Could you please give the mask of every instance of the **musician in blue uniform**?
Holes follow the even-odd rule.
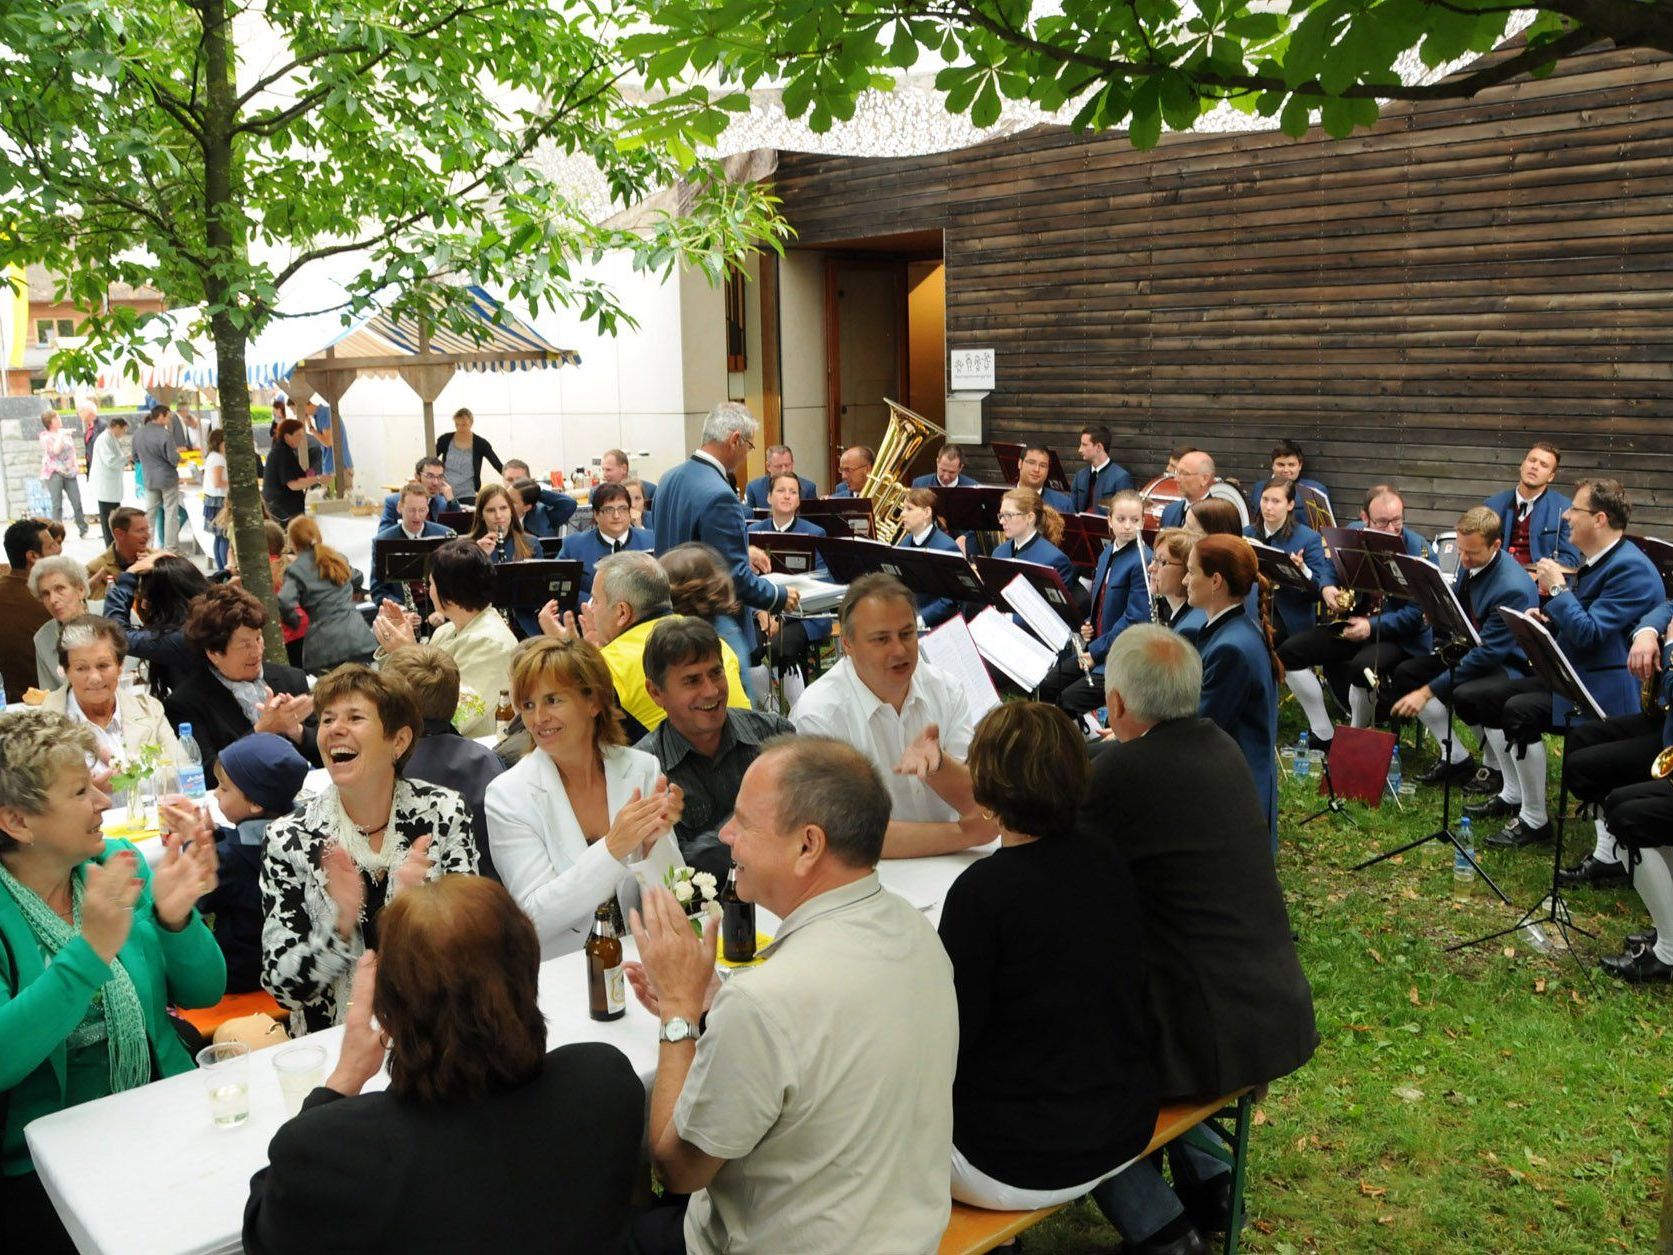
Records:
[[[395,495],[400,505],[396,523],[377,532],[372,543],[374,576],[379,570],[378,553],[385,542],[454,536],[453,530],[428,519],[430,493],[423,484],[415,480],[409,482]],[[403,605],[405,589],[401,583],[375,580],[370,591],[372,603],[378,607],[387,599]]]
[[[953,443],[945,443],[937,455],[935,472],[918,476],[910,483],[913,488],[928,487],[972,487],[980,485],[980,481],[964,473],[965,456],[961,447]]]
[[[1182,529],[1160,529],[1156,534],[1149,567],[1151,592],[1156,622],[1178,633],[1194,644],[1206,617],[1202,611],[1190,605],[1185,592],[1185,578],[1190,551],[1195,542],[1192,536]]]
[[[1294,440],[1284,439],[1277,442],[1270,452],[1270,474],[1255,485],[1248,498],[1252,516],[1259,517],[1261,496],[1268,486],[1282,482],[1288,482],[1319,494],[1326,504],[1330,504],[1329,494],[1321,482],[1304,476],[1304,457],[1301,447]]]
[[[519,478],[511,483],[512,502],[525,532],[534,537],[557,538],[578,509],[578,502],[570,495],[545,486],[529,478]]]
[[[1307,718],[1315,747],[1328,750],[1334,727],[1327,711],[1323,689],[1312,668],[1321,665],[1338,697],[1345,697],[1353,727],[1369,727],[1376,707],[1365,677],[1367,669],[1377,676],[1380,685],[1402,661],[1432,652],[1433,631],[1418,606],[1404,599],[1388,598],[1374,611],[1290,634],[1278,649],[1285,681]],[[1430,559],[1433,552],[1425,538],[1404,524],[1404,501],[1392,487],[1379,484],[1364,507],[1361,522],[1365,529],[1400,537],[1407,554]],[[1327,608],[1336,609],[1327,599]]]
[[[1448,779],[1464,779],[1473,775],[1477,764],[1460,737],[1451,736],[1451,758],[1444,755],[1449,729],[1446,702],[1458,685],[1484,679],[1498,679],[1528,674],[1528,662],[1497,610],[1502,606],[1525,612],[1539,604],[1535,582],[1503,549],[1500,519],[1494,511],[1478,506],[1463,514],[1456,526],[1460,564],[1453,581],[1454,592],[1482,641],[1449,667],[1438,652],[1404,661],[1392,673],[1392,692],[1400,694],[1390,710],[1397,717],[1416,717],[1432,735],[1441,754],[1419,782],[1438,785]]]
[[[1055,543],[1063,534],[1062,516],[1044,504],[1039,495],[1028,489],[1017,488],[1007,491],[1001,501],[998,519],[1005,539],[993,551],[993,557],[1026,561],[1048,566],[1057,572],[1065,587],[1073,593],[1076,583],[1075,569],[1072,562]]]
[[[1188,508],[1206,498],[1216,478],[1217,469],[1213,457],[1204,450],[1193,449],[1179,457],[1174,475],[1181,496],[1165,506],[1160,519],[1160,527],[1184,527]]]
[[[752,664],[758,665],[765,658],[780,675],[786,704],[793,707],[809,677],[811,651],[831,637],[831,621],[826,618],[806,619],[770,616],[758,612],[757,619],[759,657],[751,657]],[[752,534],[774,533],[824,538],[827,534],[824,528],[800,517],[801,478],[792,470],[772,475],[768,499],[772,512],[771,517],[753,521],[747,529]],[[829,580],[829,573],[820,566],[811,573],[818,579]]]
[[[1578,571],[1570,576],[1553,556],[1539,560],[1534,573],[1545,601],[1542,613],[1557,642],[1606,716],[1626,715],[1640,707],[1640,684],[1627,667],[1632,633],[1665,598],[1663,582],[1651,559],[1623,536],[1632,507],[1620,481],[1601,479],[1580,481],[1567,515],[1572,542],[1584,559]],[[1501,794],[1468,809],[1480,818],[1511,817],[1504,827],[1486,839],[1494,846],[1519,847],[1550,839],[1552,832],[1546,808],[1546,753],[1541,735],[1569,723],[1569,702],[1556,698],[1538,676],[1470,682],[1456,689],[1456,707],[1466,723],[1485,726],[1487,739],[1505,766]]]
[[[900,515],[901,525],[896,545],[962,554],[957,542],[937,524],[935,514],[937,499],[933,490],[928,488],[915,488],[908,491],[904,497]],[[948,620],[961,609],[956,600],[915,593],[920,615],[926,627],[932,628]]]
[[[1101,550],[1091,586],[1091,617],[1080,629],[1080,641],[1072,641],[1040,685],[1039,700],[1055,702],[1068,713],[1079,716],[1104,705],[1104,659],[1119,634],[1132,624],[1152,621],[1147,565],[1148,558],[1139,535],[1142,527],[1142,502],[1136,490],[1116,492],[1109,502],[1110,543]],[[1082,668],[1082,655],[1091,666]]]
[[[630,520],[631,507],[627,490],[620,484],[604,483],[592,492],[592,506],[595,528],[566,537],[558,554],[558,558],[577,560],[584,564],[579,597],[583,604],[590,599],[593,576],[598,562],[612,553],[626,551],[655,551],[655,535],[647,529],[632,527]]]
[[[764,510],[770,508],[769,493],[771,481],[779,474],[795,474],[794,453],[787,444],[770,445],[765,454],[766,473],[749,481],[745,490],[745,505],[752,510]],[[811,500],[818,496],[816,485],[804,476],[797,475],[801,500]]]
[[[1204,669],[1198,716],[1212,720],[1236,740],[1248,764],[1266,811],[1273,857],[1277,852],[1276,821],[1277,808],[1276,749],[1277,723],[1276,683],[1282,672],[1264,617],[1252,621],[1244,608],[1247,594],[1258,582],[1258,565],[1252,548],[1239,537],[1216,535],[1203,537],[1193,546],[1186,573],[1187,598],[1207,616],[1196,642]]]
[[[1570,569],[1578,567],[1582,557],[1572,542],[1567,515],[1571,500],[1551,487],[1560,465],[1560,451],[1552,444],[1541,440],[1532,446],[1520,466],[1517,486],[1489,497],[1483,504],[1500,517],[1504,547],[1512,559],[1526,568],[1549,556]]]
[[[839,458],[838,473],[840,481],[829,495],[840,498],[855,498],[863,496],[865,484],[872,471],[876,456],[868,446],[855,445],[843,450]]]
[[[415,465],[414,477],[428,492],[428,517],[435,522],[442,512],[459,509],[450,495],[452,491],[446,480],[444,464],[438,457],[423,457]],[[401,492],[386,495],[379,525],[380,530],[396,526],[399,520],[399,507]]]
[[[1131,474],[1123,467],[1113,461],[1108,450],[1112,440],[1110,429],[1105,424],[1094,424],[1083,428],[1080,433],[1079,452],[1086,464],[1074,477],[1071,492],[1075,512],[1105,513],[1104,502],[1118,491],[1135,487]]]
[[[1018,486],[1032,489],[1040,495],[1044,503],[1063,514],[1075,512],[1074,499],[1071,493],[1047,486],[1051,471],[1051,457],[1049,449],[1045,445],[1033,444],[1025,447],[1018,462]]]
[[[1243,535],[1290,555],[1292,561],[1309,579],[1312,589],[1306,593],[1280,585],[1273,594],[1274,632],[1279,643],[1291,635],[1316,626],[1316,610],[1321,596],[1335,604],[1337,592],[1334,581],[1334,569],[1326,556],[1320,534],[1296,517],[1296,484],[1293,480],[1275,479],[1268,484],[1257,500],[1257,522],[1244,529]]]

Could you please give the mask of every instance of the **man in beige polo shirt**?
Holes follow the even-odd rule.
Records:
[[[643,965],[628,968],[637,993],[661,1020],[661,1046],[648,1126],[652,1158],[667,1190],[692,1195],[681,1226],[672,1206],[642,1214],[633,1233],[639,1251],[761,1253],[862,1251],[906,1255],[936,1250],[949,1215],[952,1088],[957,1052],[957,1010],[949,960],[923,914],[882,887],[875,872],[890,811],[890,797],[876,768],[854,748],[823,736],[771,740],[743,778],[733,816],[720,834],[737,864],[737,891],[783,920],[761,966],[736,972],[722,987],[715,978],[713,936],[697,941],[670,893],[654,888],[632,921]]]

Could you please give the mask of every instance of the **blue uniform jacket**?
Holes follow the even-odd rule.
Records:
[[[559,559],[577,560],[584,564],[579,598],[584,605],[589,600],[595,571],[599,562],[610,553],[607,543],[597,529],[593,529],[566,537],[558,553]],[[656,551],[655,538],[649,530],[630,526],[625,539],[624,551]]]
[[[1469,650],[1458,663],[1431,681],[1430,689],[1443,702],[1458,684],[1472,681],[1502,666],[1511,672],[1527,673],[1528,662],[1496,609],[1503,607],[1525,611],[1538,605],[1537,584],[1502,548],[1484,569],[1474,575],[1460,568],[1454,578],[1454,589],[1461,604],[1471,616],[1483,643]]]
[[[832,631],[832,621],[827,618],[817,618],[803,621],[808,641],[816,643],[829,639]],[[798,516],[788,530],[789,534],[810,536],[823,538],[828,534],[824,528]],[[755,520],[749,527],[749,533],[769,533],[775,530],[772,519]],[[820,567],[812,573],[818,579],[829,581],[829,572]]]
[[[1135,484],[1130,473],[1111,459],[1098,474],[1094,488],[1091,466],[1085,466],[1076,472],[1071,487],[1072,503],[1076,512],[1105,513],[1100,503],[1116,492],[1134,488]]]
[[[1545,557],[1553,557],[1565,567],[1578,567],[1584,559],[1571,542],[1569,524],[1563,516],[1572,503],[1570,499],[1549,486],[1532,505],[1529,521],[1529,544],[1531,560],[1536,562]],[[1516,513],[1515,488],[1492,495],[1484,502],[1485,506],[1499,514],[1502,525],[1502,540],[1508,548]]]
[[[839,482],[828,496],[835,498],[854,498],[855,495],[845,482]]]
[[[1158,529],[1176,528],[1184,526],[1186,510],[1189,504],[1182,497],[1167,504],[1164,508],[1158,524]]]
[[[1598,561],[1582,567],[1563,590],[1543,606],[1555,638],[1608,717],[1639,711],[1641,683],[1625,668],[1632,630],[1665,601],[1665,587],[1653,563],[1636,545],[1623,539]],[[1567,700],[1554,698],[1553,714],[1559,724],[1566,723]]]
[[[1276,769],[1277,699],[1270,655],[1260,630],[1239,604],[1199,631],[1196,643],[1204,667],[1198,715],[1216,723],[1236,740],[1249,766],[1268,819],[1274,855],[1276,851]]]
[[[1285,632],[1291,635],[1315,626],[1318,591],[1327,584],[1336,582],[1334,568],[1325,554],[1321,534],[1304,523],[1294,522],[1288,537],[1275,536],[1269,539],[1264,534],[1264,524],[1256,524],[1244,529],[1243,535],[1289,554],[1300,553],[1312,578],[1313,593],[1309,595],[1278,586],[1273,596],[1273,613],[1282,624]]]
[[[946,621],[959,612],[960,604],[952,599],[921,595],[917,597],[920,616],[927,627],[932,628]],[[961,553],[954,539],[939,527],[932,524],[922,545],[916,547],[946,552]],[[896,542],[897,546],[914,546],[912,538],[903,530]]]
[[[530,507],[521,520],[524,530],[534,536],[556,538],[578,508],[578,503],[573,496],[542,486],[536,503]]]
[[[941,486],[936,473],[932,472],[914,478],[911,482],[911,488],[933,488]],[[981,481],[961,472],[958,476],[955,486],[960,487],[980,486]]]
[[[1405,599],[1386,597],[1379,613],[1369,616],[1373,640],[1399,644],[1406,656],[1413,657],[1429,653],[1433,647],[1433,630],[1418,605]],[[1407,555],[1433,560],[1434,555],[1430,545],[1420,534],[1407,527],[1402,532]]]
[[[745,490],[745,505],[751,509],[770,509],[770,504],[768,498],[771,476],[761,475],[749,481]],[[816,486],[810,479],[797,474],[800,489],[801,499],[805,501],[819,497]]]
[[[1056,510],[1061,514],[1075,513],[1074,500],[1071,494],[1049,487],[1044,487],[1038,492],[1044,504]]]
[[[1094,621],[1101,629],[1087,646],[1099,674],[1111,644],[1120,633],[1134,623],[1149,622],[1150,602],[1142,545],[1136,540],[1125,545],[1118,551],[1107,545],[1102,550],[1094,574],[1091,591]],[[1101,614],[1096,608],[1101,598]]]
[[[776,613],[784,608],[787,592],[755,572],[750,564],[747,549],[748,513],[717,464],[695,455],[666,474],[659,491],[664,503],[657,507],[654,532],[656,552],[663,553],[680,544],[698,540],[716,550],[732,575],[735,591],[743,607]],[[746,645],[755,640],[751,617],[742,609],[736,618]]]
[[[1186,603],[1181,605],[1179,616],[1170,622],[1167,618],[1166,603],[1164,598],[1162,615],[1159,621],[1188,640],[1195,644],[1206,619],[1204,612]]]
[[[401,584],[375,581],[371,585],[370,596],[374,606],[380,606],[386,598],[401,603],[403,599],[403,590]],[[385,541],[397,541],[408,539],[398,523],[380,529],[374,537],[372,551],[372,568],[374,572],[378,569],[377,559],[378,545]],[[452,529],[427,520],[422,527],[419,538],[450,537],[455,534]]]
[[[1266,486],[1273,481],[1269,475],[1256,483],[1249,493],[1248,498],[1251,519],[1260,519],[1260,500]],[[1298,487],[1305,487],[1321,494],[1329,501],[1329,491],[1318,481],[1301,476],[1296,482]],[[1297,505],[1298,517],[1302,508],[1298,500]]]
[[[386,495],[383,511],[379,521],[379,531],[392,527],[398,526],[400,520],[398,507],[399,493]],[[429,515],[432,521],[443,512],[461,508],[438,493],[430,498]]]
[[[1065,587],[1073,596],[1077,582],[1073,562],[1056,546],[1046,539],[1043,534],[1037,532],[1020,550],[1016,549],[1011,541],[1003,541],[994,549],[992,557],[1025,561],[1052,567],[1057,572]]]

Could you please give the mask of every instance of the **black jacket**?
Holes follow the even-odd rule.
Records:
[[[503,466],[501,460],[487,441],[480,436],[472,434],[472,480],[475,487],[480,490],[481,483],[482,465],[485,460],[491,464],[497,472],[503,475]],[[454,433],[448,432],[438,437],[435,455],[445,463],[448,451],[453,444]]]
[[[323,1087],[310,1094],[300,1114],[281,1127],[269,1145],[269,1165],[254,1176],[244,1218],[243,1248],[252,1255],[276,1255],[297,1251],[455,1255],[459,1252],[613,1252],[622,1248],[645,1116],[645,1088],[620,1050],[601,1042],[565,1045],[546,1055],[542,1073],[524,1087],[440,1106],[399,1098],[386,1091],[345,1098]]]
[[[1111,745],[1096,760],[1080,825],[1082,834],[1113,842],[1129,864],[1140,905],[1147,1002],[1151,1010],[1160,1094],[1163,1100],[1217,1096],[1288,1074],[1309,1060],[1318,1043],[1310,986],[1301,970],[1271,852],[1266,814],[1237,743],[1214,723],[1193,717],[1159,724],[1138,740]]]
[[[216,677],[209,662],[203,661],[199,668],[179,680],[164,702],[165,712],[176,729],[183,722],[192,723],[194,737],[202,753],[206,780],[210,778],[221,749],[251,732],[253,728],[232,693]],[[264,662],[263,679],[274,694],[306,695],[309,691],[305,674],[300,669]],[[314,718],[310,717],[304,728],[302,741],[297,748],[312,765],[321,766]]]
[[[402,773],[405,777],[449,788],[460,794],[472,817],[472,827],[478,855],[478,874],[497,879],[490,856],[485,805],[485,788],[506,769],[499,756],[492,750],[460,735],[448,721],[425,719],[423,736],[418,740]]]

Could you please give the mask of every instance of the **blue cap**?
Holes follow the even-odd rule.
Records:
[[[253,733],[241,738],[222,750],[218,760],[228,779],[268,816],[281,816],[291,811],[310,766],[287,738],[271,733]]]

